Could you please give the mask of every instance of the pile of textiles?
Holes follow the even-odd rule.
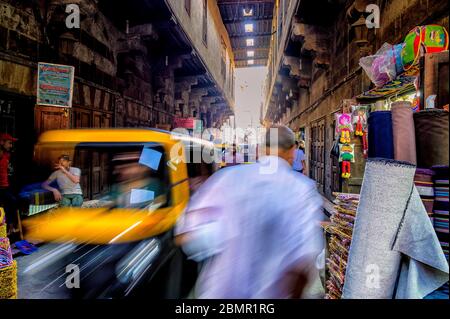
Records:
[[[341,297],[345,279],[345,274],[347,265],[348,253],[351,241],[356,212],[359,201],[359,195],[355,194],[335,193],[334,210],[330,219],[330,223],[324,227],[326,231],[330,236],[328,248],[329,252],[329,257],[327,258],[326,265],[329,276],[326,285],[326,299],[340,299]]]
[[[10,299],[17,298],[17,265],[15,260],[13,260],[12,252],[8,238],[0,238],[0,299]]]
[[[432,168],[435,173],[434,178],[434,191],[435,195],[434,212],[434,226],[442,247],[448,262],[449,258],[449,166],[434,166]]]
[[[432,166],[433,175],[434,191],[435,197],[433,211],[433,225],[448,263],[449,259],[449,166]],[[449,284],[448,282],[430,296],[435,296],[427,299],[440,299],[445,296],[449,297]],[[442,297],[436,297],[441,295]]]
[[[434,171],[429,169],[425,169],[417,168],[415,174],[414,179],[414,183],[419,193],[421,199],[424,205],[428,215],[433,223],[433,218],[434,192],[434,183],[433,181]]]

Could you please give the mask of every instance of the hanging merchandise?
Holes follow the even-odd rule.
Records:
[[[350,143],[351,139],[351,132],[353,132],[353,127],[350,113],[337,113],[339,114],[335,114],[336,122],[336,136],[342,144]]]
[[[403,42],[395,45],[384,43],[380,49],[374,55],[362,57],[359,62],[360,65],[377,88],[383,87],[386,84],[394,80],[406,71],[414,70],[413,73],[417,75],[418,71],[417,67],[420,57],[425,53],[434,53],[447,50],[449,41],[448,34],[445,28],[438,25],[417,26],[408,33]]]
[[[388,43],[384,43],[381,48],[377,51],[375,55],[367,56],[361,58],[359,63],[376,87],[381,87],[385,84],[393,80],[397,77],[398,72],[396,62],[400,59],[396,58],[396,53],[399,57],[400,51],[400,46],[393,46]]]
[[[443,26],[435,25],[428,25],[424,26],[417,26],[408,33],[404,40],[401,52],[401,60],[404,70],[407,70],[418,63],[420,57],[425,53],[434,53],[444,51],[448,49],[449,39],[447,31]]]
[[[358,136],[363,136],[365,130],[367,130],[367,119],[368,115],[369,107],[368,105],[355,105],[357,106],[352,106],[352,122],[354,126],[355,124],[355,135]]]
[[[364,158],[368,158],[368,146],[367,142],[368,118],[369,111],[371,107],[370,105],[357,105],[352,107],[352,121],[355,126],[355,135],[362,137],[363,150],[363,154]]]
[[[418,76],[414,82],[415,92],[412,102],[412,106],[413,112],[418,112],[420,109],[420,85],[419,78]]]
[[[363,133],[362,139],[363,145],[363,155],[366,160],[368,157],[368,148],[369,150],[368,141],[368,134],[366,129]]]
[[[378,111],[374,112],[371,112],[368,119],[368,158],[377,158],[394,159],[393,131],[392,122],[392,115],[391,111]]]
[[[357,210],[349,253],[343,291],[343,299],[421,299],[437,289],[447,282],[449,277],[449,266],[443,252],[430,220],[421,201],[419,194],[413,183],[416,167],[410,164],[393,160],[375,159],[369,159],[366,164],[359,204]],[[376,274],[376,280],[367,280],[368,274]]]
[[[414,113],[414,121],[417,152],[417,166],[421,168],[429,168],[436,165],[449,165],[449,112],[442,110],[434,109],[436,110],[425,110]]]
[[[342,164],[342,178],[343,178],[347,179],[351,177],[351,162],[355,162],[354,155],[354,144],[339,144],[340,153],[339,160]]]
[[[392,103],[392,116],[393,136],[394,154],[394,158],[399,161],[404,161],[416,165],[417,162],[416,157],[416,150],[415,131],[412,107],[410,102],[402,101]]]

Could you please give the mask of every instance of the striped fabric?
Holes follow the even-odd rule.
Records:
[[[433,213],[434,199],[435,198],[433,177],[434,175],[434,171],[429,169],[425,169],[417,168],[414,178],[414,183],[418,191],[427,212],[431,219],[433,217]]]
[[[434,189],[435,197],[433,213],[434,215],[433,222],[435,230],[437,234],[443,251],[448,262],[449,260],[449,166],[435,166],[431,168],[435,174],[433,178],[434,184]],[[449,295],[448,283],[440,288],[438,292]]]
[[[29,205],[28,215],[26,216],[32,216],[43,212],[56,207],[59,205],[56,202],[55,204],[39,205]]]

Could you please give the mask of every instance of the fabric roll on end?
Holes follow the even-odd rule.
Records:
[[[371,158],[367,159],[366,163],[382,164],[384,165],[400,167],[407,167],[411,168],[415,167],[415,165],[409,162],[405,161],[401,161],[393,159],[382,158],[378,157],[373,157],[375,158]]]
[[[368,146],[369,158],[379,157],[383,158],[394,159],[394,143],[393,138],[392,115],[391,111],[374,111],[376,112],[371,112],[368,118]]]
[[[395,159],[409,162],[415,165],[417,164],[416,147],[416,141],[414,121],[412,107],[412,103],[405,101],[393,102],[391,106],[392,118],[393,135],[394,153],[394,157]]]

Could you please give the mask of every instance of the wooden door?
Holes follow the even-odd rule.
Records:
[[[73,110],[72,123],[72,127],[75,128],[87,128],[91,127],[91,112],[88,110],[83,109],[79,108],[74,108]]]
[[[90,199],[91,197],[91,156],[87,150],[77,150],[75,154],[74,159],[73,166],[78,168],[81,170],[80,183],[83,193],[84,199]]]
[[[311,141],[310,164],[310,177],[317,182],[319,191],[324,195],[325,189],[325,183],[324,179],[325,175],[325,158],[324,154],[325,138],[325,118],[320,120],[312,123],[311,126]]]
[[[330,155],[329,160],[329,164],[331,167],[330,177],[329,190],[327,196],[330,200],[333,198],[332,193],[335,192],[340,192],[341,190],[340,167],[339,162],[339,158],[335,156]],[[331,143],[327,149],[330,152],[336,140],[335,133],[335,126],[336,122],[333,114],[333,122],[330,126],[330,131],[328,135]]]
[[[102,126],[102,118],[103,116],[101,112],[93,111],[92,119],[93,123],[92,127],[95,128],[101,128]]]
[[[100,179],[100,193],[103,195],[107,193],[110,189],[109,187],[110,183],[108,179],[110,166],[109,162],[110,163],[107,152],[103,152],[100,156],[100,164],[101,168]]]
[[[101,127],[108,128],[114,127],[113,126],[113,119],[112,114],[106,113],[103,114],[103,115]]]
[[[91,179],[92,183],[91,190],[92,188],[91,198],[95,199],[96,198],[101,195],[102,175],[102,171],[100,157],[100,153],[97,151],[92,151],[91,153],[92,167],[91,171],[92,173]]]
[[[44,106],[35,106],[35,128],[38,135],[46,131],[51,130],[64,129],[68,129],[70,125],[69,114],[69,109],[65,108]]]

